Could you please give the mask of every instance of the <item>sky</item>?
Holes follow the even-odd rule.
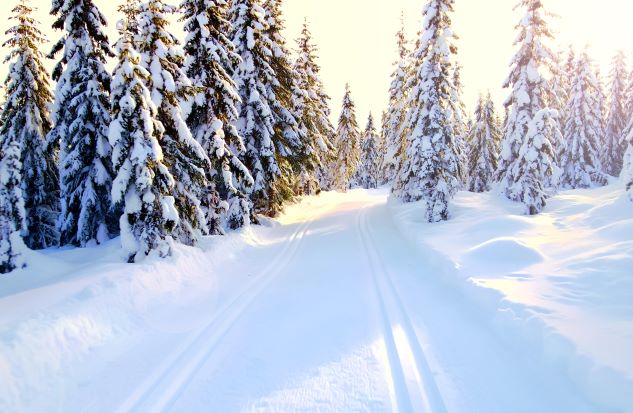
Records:
[[[285,0],[286,37],[291,48],[295,46],[294,39],[299,35],[304,19],[308,19],[319,53],[322,79],[331,98],[332,118],[337,119],[346,81],[350,83],[353,98],[356,103],[359,122],[362,127],[370,110],[378,117],[387,106],[390,78],[397,56],[395,35],[399,28],[401,12],[405,17],[405,30],[413,43],[420,28],[421,13],[426,0]],[[509,63],[515,51],[513,44],[516,34],[514,27],[521,17],[521,12],[513,10],[516,0],[455,0],[455,11],[452,16],[455,32],[460,38],[457,43],[459,48],[458,60],[463,67],[464,99],[469,111],[473,108],[478,94],[490,90],[496,102],[500,105],[508,93],[501,86],[509,71]],[[603,66],[603,73],[607,74],[612,55],[620,48],[628,53],[632,49],[633,29],[629,19],[633,12],[633,3],[629,0],[600,0],[600,6],[596,7],[596,0],[544,0],[545,8],[559,16],[549,18],[551,27],[557,34],[551,45],[557,50],[565,50],[570,43],[580,49],[589,43],[591,55]],[[46,14],[50,8],[50,0],[31,0],[31,4],[40,8],[37,15],[50,41],[56,41],[60,34],[49,29],[53,19]],[[109,32],[114,43],[116,32],[113,27],[119,17],[116,11],[119,0],[94,0],[109,20]],[[7,29],[13,0],[0,0],[0,14]],[[8,65],[0,65],[0,79],[4,80]],[[173,32],[180,33],[180,25],[174,25]],[[47,52],[51,44],[45,46]]]

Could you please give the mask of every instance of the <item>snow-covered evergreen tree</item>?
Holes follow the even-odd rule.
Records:
[[[59,148],[59,159],[61,214],[58,222],[60,231],[60,243],[84,246],[92,242],[102,242],[116,233],[117,225],[110,212],[112,171],[110,162],[111,150],[107,137],[110,115],[109,99],[110,75],[105,67],[106,59],[113,55],[104,30],[107,21],[92,0],[53,0],[51,13],[56,16],[53,28],[66,31],[53,48],[50,57],[62,51],[62,55],[53,72],[53,79],[57,82],[52,117],[54,125],[47,138],[47,152]]]
[[[590,59],[585,50],[578,59],[571,91],[571,98],[567,109],[568,118],[564,130],[564,137],[566,144],[566,148],[560,155],[560,166],[562,170],[561,181],[561,186],[568,188],[587,188],[596,185],[604,185],[608,181],[603,173],[599,157],[599,147],[601,139],[602,124],[598,83],[594,73]]]
[[[254,187],[251,197],[256,212],[274,216],[283,208],[284,202],[293,198],[293,186],[295,161],[300,155],[302,143],[299,134],[299,128],[291,111],[293,91],[292,69],[287,58],[286,50],[280,46],[280,29],[281,25],[279,11],[274,2],[267,2],[267,8],[263,8],[259,0],[233,0],[231,12],[233,29],[233,42],[241,59],[234,73],[234,77],[241,99],[241,103],[238,108],[239,118],[236,124],[240,133],[243,137],[246,149],[242,159],[253,175]],[[271,23],[276,26],[271,29]]]
[[[424,9],[423,28],[413,56],[413,66],[417,70],[413,80],[409,100],[410,109],[407,118],[408,137],[402,163],[394,184],[393,193],[400,200],[410,202],[424,199],[427,203],[425,216],[430,223],[448,219],[448,204],[461,184],[459,152],[455,135],[455,113],[459,110],[458,105],[454,98],[456,94],[453,79],[455,67],[453,61],[457,50],[454,44],[455,36],[452,32],[450,14],[453,10],[454,0],[429,0]]]
[[[129,262],[139,261],[154,250],[162,257],[169,255],[171,235],[178,223],[178,215],[175,211],[175,201],[173,196],[174,180],[164,162],[161,146],[164,130],[162,125],[157,119],[157,110],[151,99],[150,92],[146,85],[150,80],[150,73],[140,66],[140,57],[134,49],[132,33],[129,32],[124,22],[120,22],[120,38],[116,44],[117,60],[112,82],[112,121],[109,131],[109,141],[113,148],[113,164],[116,175],[112,190],[113,202],[121,206],[120,226],[122,245]]]
[[[373,117],[370,112],[365,130],[362,136],[359,168],[357,174],[357,184],[361,187],[367,189],[374,189],[378,187],[380,180],[380,138],[375,127]]]
[[[193,96],[194,90],[189,79],[184,72],[184,55],[175,36],[168,31],[167,15],[176,11],[170,6],[164,4],[162,0],[150,0],[141,5],[138,24],[138,35],[134,38],[141,56],[141,66],[151,74],[148,85],[153,103],[157,108],[157,120],[161,122],[164,132],[159,143],[163,151],[164,161],[175,181],[173,195],[178,218],[170,217],[179,222],[176,231],[177,239],[186,245],[195,245],[202,234],[208,233],[207,221],[200,202],[207,189],[206,170],[212,167],[203,148],[192,136],[186,123],[182,105],[185,100]]]
[[[392,79],[389,91],[389,102],[384,129],[384,133],[386,144],[386,151],[384,156],[383,171],[382,170],[384,182],[393,182],[399,169],[406,141],[407,131],[405,122],[408,109],[408,81],[410,77],[410,66],[409,57],[410,53],[407,47],[407,41],[404,26],[404,20],[402,19],[401,28],[396,35],[397,41],[399,59],[396,63],[396,67],[392,75]]]
[[[611,73],[610,101],[605,133],[605,141],[601,151],[601,160],[605,172],[613,176],[619,176],[622,170],[624,153],[627,147],[627,143],[623,135],[626,127],[632,114],[625,112],[625,105],[627,100],[626,91],[628,76],[625,53],[620,50],[613,58]]]
[[[516,164],[521,162],[519,150],[526,145],[530,125],[535,119],[536,114],[547,108],[548,90],[548,81],[542,73],[546,70],[553,71],[552,65],[554,60],[553,54],[543,41],[553,37],[544,18],[543,4],[541,0],[521,0],[516,7],[522,7],[527,12],[516,27],[519,33],[515,43],[519,48],[512,61],[510,73],[503,86],[513,89],[504,105],[509,111],[505,127],[499,166],[495,174],[495,180],[500,182],[500,188],[509,199],[517,201],[523,201],[521,191],[517,189],[517,182],[521,182],[524,177],[515,174],[526,170]],[[551,136],[546,136],[548,142],[539,145],[540,149],[550,147],[556,140],[558,128],[544,127],[542,132],[552,132]]]
[[[553,54],[553,60],[550,69],[552,71],[550,79],[548,81],[547,96],[546,103],[549,108],[558,112],[559,131],[563,129],[566,116],[565,115],[569,98],[570,83],[569,74],[565,72],[565,68],[560,59],[560,55]],[[564,146],[564,142],[551,142],[554,148],[556,153],[563,150]],[[573,49],[570,49],[570,54],[574,60]]]
[[[6,96],[6,103],[1,113],[2,125],[0,133],[6,141],[16,141],[21,151],[20,155],[21,173],[21,190],[25,211],[25,229],[22,235],[27,246],[33,249],[46,248],[57,244],[59,236],[56,226],[56,221],[59,210],[59,188],[58,173],[55,156],[52,150],[44,151],[46,136],[51,128],[49,109],[52,99],[49,83],[49,77],[42,63],[44,57],[37,47],[45,41],[32,16],[33,8],[29,7],[26,0],[22,0],[12,11],[16,14],[11,18],[18,23],[5,33],[11,37],[3,45],[12,49],[4,62],[10,63],[9,74],[5,82]]]
[[[346,89],[338,122],[336,134],[335,146],[336,158],[332,166],[332,180],[335,190],[342,192],[346,192],[353,183],[353,179],[357,172],[360,160],[360,133],[355,112],[356,108],[351,96],[349,84],[346,84]]]
[[[543,183],[550,181],[553,173],[553,162],[555,158],[554,148],[551,144],[551,136],[558,134],[558,123],[555,118],[558,114],[555,110],[544,109],[536,113],[528,128],[528,132],[519,149],[517,161],[512,164],[511,174],[517,178],[507,190],[509,198],[524,203],[526,215],[535,215],[541,212],[545,206],[548,195]]]
[[[498,163],[498,143],[501,139],[502,132],[498,127],[493,103],[489,93],[485,98],[480,94],[475,111],[475,118],[474,123],[470,129],[468,140],[469,149],[468,154],[468,162],[469,180],[468,189],[472,192],[484,192],[490,190],[493,179]]]
[[[463,91],[461,80],[461,66],[456,64],[453,74],[453,85],[452,100],[454,109],[452,122],[454,130],[454,138],[457,157],[459,164],[459,177],[460,181],[463,186],[467,185],[469,176],[467,171],[468,159],[468,152],[466,142],[468,134],[466,109],[462,99]]]
[[[330,121],[329,97],[325,92],[323,84],[319,76],[320,68],[317,62],[317,49],[314,43],[306,21],[303,26],[301,35],[297,40],[297,52],[298,56],[294,66],[296,81],[296,97],[294,101],[296,117],[305,128],[305,138],[307,171],[318,183],[322,189],[330,189],[331,183],[328,178],[327,164],[331,161],[333,154],[333,141],[335,133],[334,127]],[[304,189],[302,193],[310,193]]]
[[[0,274],[4,274],[24,265],[23,251],[25,247],[19,234],[26,229],[26,219],[24,199],[21,188],[22,178],[21,174],[22,166],[20,160],[22,148],[19,135],[14,133],[2,134],[0,136]]]
[[[223,220],[232,230],[250,222],[250,210],[247,202],[243,202],[253,185],[253,180],[248,170],[237,155],[245,153],[244,143],[234,124],[239,115],[236,106],[240,98],[230,74],[240,60],[228,35],[232,30],[228,17],[228,3],[224,0],[184,0],[181,7],[184,13],[186,37],[184,49],[187,55],[186,71],[194,86],[198,89],[187,121],[194,137],[204,149],[213,167],[207,170],[208,187],[203,195],[203,204],[207,217],[210,234],[223,234]]]

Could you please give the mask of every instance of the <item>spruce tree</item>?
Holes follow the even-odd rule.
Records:
[[[306,21],[303,26],[301,36],[296,40],[298,57],[295,62],[294,67],[296,82],[296,97],[294,103],[296,117],[305,128],[305,146],[307,150],[306,166],[308,174],[316,180],[321,189],[330,189],[331,183],[328,178],[327,164],[331,161],[333,154],[333,140],[335,131],[330,119],[329,96],[325,93],[323,84],[319,76],[320,68],[317,62],[317,49],[314,43]],[[303,189],[303,193],[310,192]]]
[[[378,187],[380,176],[380,138],[375,127],[373,117],[370,112],[364,133],[362,137],[359,169],[357,174],[358,178],[357,182],[360,187],[367,189],[374,189]]]
[[[595,76],[589,56],[585,50],[578,59],[572,84],[571,96],[567,112],[568,117],[564,130],[564,137],[566,144],[566,148],[560,155],[560,166],[562,170],[561,185],[566,188],[587,188],[597,185],[603,185],[607,183],[606,177],[603,173],[599,157],[599,147],[601,139],[602,125],[600,102],[600,93],[597,80]]]
[[[518,166],[521,161],[519,150],[527,145],[528,131],[532,122],[537,122],[536,114],[547,108],[548,90],[548,82],[542,73],[546,70],[553,71],[553,53],[543,42],[553,37],[543,16],[545,14],[541,0],[521,0],[517,6],[525,9],[526,13],[516,27],[519,32],[515,44],[519,49],[515,55],[511,64],[511,71],[503,86],[512,88],[510,95],[504,104],[508,111],[498,169],[495,174],[495,180],[500,182],[500,188],[508,199],[525,202],[521,195],[525,192],[519,185],[525,178],[516,173],[525,172],[524,168]],[[545,133],[552,133],[545,137],[548,142],[542,142],[532,148],[546,150],[556,141],[558,129],[549,126],[541,129]],[[533,154],[537,159],[545,154]],[[544,118],[551,119],[553,114],[549,114]],[[542,179],[550,179],[550,174]]]
[[[333,181],[334,188],[340,192],[345,192],[350,188],[353,183],[353,179],[356,175],[360,160],[360,133],[355,112],[355,105],[352,99],[349,84],[346,84],[346,89],[338,122],[335,145],[336,157],[332,167]]]
[[[452,100],[454,108],[452,123],[454,130],[454,138],[457,157],[459,164],[459,178],[462,186],[466,186],[469,178],[467,169],[468,159],[468,152],[466,146],[466,141],[468,134],[466,109],[462,99],[463,91],[461,80],[461,66],[456,64],[453,74],[453,85]]]
[[[545,206],[548,194],[543,184],[550,180],[553,173],[553,164],[555,156],[550,137],[558,133],[558,123],[556,119],[557,113],[549,109],[544,109],[536,113],[528,128],[528,132],[519,149],[517,161],[512,164],[512,175],[518,177],[508,189],[510,198],[521,202],[525,205],[525,215],[535,215],[541,212]]]
[[[49,107],[52,101],[48,74],[42,63],[44,57],[37,47],[46,40],[31,15],[34,9],[28,6],[27,0],[23,0],[13,9],[14,19],[18,23],[5,33],[11,37],[4,43],[4,47],[12,48],[4,63],[11,62],[5,83],[6,103],[1,113],[2,125],[0,133],[7,140],[16,142],[21,149],[20,158],[21,191],[25,210],[25,229],[22,235],[27,246],[33,249],[40,249],[57,245],[59,236],[56,226],[56,221],[59,210],[59,186],[58,173],[54,151],[44,149],[46,136],[51,130]]]
[[[116,174],[112,190],[113,202],[121,206],[122,214],[119,221],[123,248],[129,262],[137,262],[155,250],[161,258],[170,254],[171,235],[178,223],[178,215],[175,211],[173,192],[175,182],[164,162],[162,150],[160,144],[163,138],[164,128],[157,119],[157,109],[152,101],[150,92],[146,85],[150,82],[150,73],[140,66],[140,57],[135,50],[133,43],[133,36],[124,23],[120,23],[120,38],[116,44],[117,64],[114,70],[112,85],[112,121],[109,131],[109,141],[113,148],[113,164]]]
[[[498,142],[500,141],[502,133],[496,122],[496,117],[493,103],[489,93],[485,98],[480,94],[475,111],[475,119],[470,131],[468,139],[469,148],[468,157],[469,182],[468,187],[469,191],[474,192],[484,192],[490,190],[493,182],[493,177],[498,164]]]
[[[624,153],[627,147],[627,143],[624,138],[623,134],[631,115],[625,111],[625,105],[627,100],[626,91],[628,75],[624,52],[620,51],[613,58],[611,73],[610,102],[605,133],[605,144],[602,146],[601,157],[602,164],[605,172],[612,176],[619,176],[622,170]]]
[[[22,166],[20,160],[22,149],[19,135],[12,133],[0,135],[0,274],[5,274],[25,265],[23,253],[25,248],[20,233],[26,229],[26,219],[24,198],[21,189],[22,175],[21,177]]]
[[[53,80],[57,81],[52,117],[54,126],[48,135],[46,152],[59,148],[59,161],[61,214],[58,222],[61,245],[85,246],[90,243],[104,241],[116,233],[117,226],[110,211],[112,171],[110,159],[112,151],[107,139],[108,127],[110,122],[109,91],[111,78],[105,66],[107,58],[113,56],[104,28],[106,20],[92,0],[53,0],[51,13],[56,16],[53,28],[66,32],[54,46],[49,56],[53,57],[62,50],[62,55],[53,72]]]
[[[197,90],[187,122],[195,139],[201,144],[213,167],[206,171],[209,184],[203,195],[209,230],[210,234],[223,234],[224,221],[233,230],[250,222],[250,210],[247,202],[243,202],[253,185],[253,180],[248,170],[238,157],[245,152],[244,143],[235,126],[238,115],[236,106],[240,99],[234,82],[230,74],[240,60],[228,35],[232,29],[228,17],[228,3],[223,0],[184,0],[181,6],[184,16],[186,36],[184,48],[187,55],[186,71],[193,85]]]
[[[401,27],[396,36],[397,42],[399,59],[396,63],[396,68],[392,74],[392,79],[389,91],[389,103],[384,128],[384,132],[386,144],[386,151],[384,157],[383,170],[384,182],[393,182],[398,171],[402,158],[406,141],[406,137],[408,133],[405,122],[408,110],[408,81],[410,77],[409,51],[407,48],[407,41],[404,29],[404,21],[402,18]]]
[[[141,66],[150,73],[150,80],[147,85],[153,101],[157,108],[157,119],[163,126],[164,132],[159,143],[163,151],[164,161],[175,181],[173,193],[178,219],[178,224],[175,230],[177,239],[187,245],[195,245],[202,234],[208,233],[206,219],[201,203],[207,189],[206,170],[212,168],[203,148],[192,136],[186,123],[182,105],[185,100],[193,96],[194,90],[183,69],[185,59],[177,39],[168,30],[167,15],[175,11],[172,7],[164,4],[162,0],[151,0],[141,5],[138,26],[139,34],[134,38],[141,56]]]
[[[280,212],[285,202],[293,198],[293,160],[299,156],[301,143],[298,134],[296,120],[286,105],[290,102],[292,95],[291,71],[284,62],[284,51],[279,49],[277,41],[271,40],[271,33],[278,33],[270,28],[271,11],[267,12],[257,0],[233,0],[232,7],[233,42],[241,61],[236,68],[233,76],[242,101],[238,106],[239,119],[236,124],[246,146],[243,161],[252,173],[254,180],[254,187],[251,196],[255,212],[273,216]]]
[[[423,28],[413,56],[413,64],[416,69],[416,73],[413,79],[409,101],[410,110],[407,117],[408,137],[402,163],[393,187],[393,194],[403,202],[426,201],[426,219],[430,222],[436,222],[448,219],[448,203],[461,185],[461,178],[459,151],[455,133],[456,128],[454,122],[459,103],[454,100],[456,93],[453,81],[455,67],[452,61],[457,52],[454,42],[455,36],[452,32],[450,14],[453,10],[454,0],[429,0],[424,9]]]

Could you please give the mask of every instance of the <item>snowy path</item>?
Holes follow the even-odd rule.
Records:
[[[450,283],[443,281],[444,262],[432,251],[425,253],[411,246],[397,230],[386,203],[386,192],[355,191],[345,196],[326,194],[291,208],[278,225],[260,230],[263,235],[211,271],[237,280],[222,293],[201,291],[197,300],[178,302],[178,306],[166,306],[150,320],[135,321],[136,334],[96,349],[93,357],[71,373],[73,385],[66,388],[67,394],[53,406],[35,403],[22,406],[46,406],[46,411],[135,412],[274,412],[283,413],[306,412],[401,412],[467,413],[476,412],[602,412],[574,387],[560,368],[527,357],[520,341],[497,336],[486,313]]]
[[[523,359],[489,330],[466,299],[434,279],[433,259],[426,260],[407,245],[390,220],[384,196],[369,196],[329,208],[304,222],[285,228],[287,242],[251,285],[220,311],[202,331],[179,347],[144,380],[119,407],[119,411],[208,411],[237,412],[444,412],[523,412],[597,411],[575,392],[566,379]]]

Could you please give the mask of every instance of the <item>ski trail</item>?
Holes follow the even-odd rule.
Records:
[[[434,375],[429,366],[412,323],[391,280],[392,275],[388,267],[378,252],[375,240],[369,232],[367,224],[367,207],[363,207],[357,217],[357,228],[359,237],[368,260],[368,270],[371,274],[378,303],[380,310],[384,333],[384,338],[387,351],[397,409],[398,413],[419,413],[423,412],[446,413],[447,411],[439,389],[434,379]]]
[[[133,411],[152,412],[166,411],[173,403],[212,351],[246,310],[274,280],[291,261],[295,256],[304,238],[314,221],[314,214],[309,220],[301,224],[291,235],[288,241],[281,251],[249,285],[212,317],[210,321],[174,352],[137,387],[130,395],[114,412],[121,413]]]

